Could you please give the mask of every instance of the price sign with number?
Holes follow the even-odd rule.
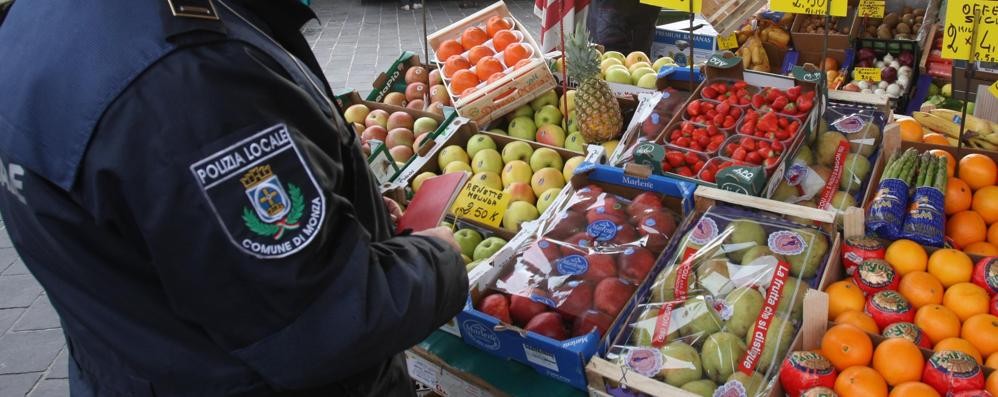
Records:
[[[701,13],[702,0],[641,0],[640,3],[647,4],[673,10],[685,12],[690,12],[690,1],[692,1],[692,13]]]
[[[988,0],[949,0],[947,4],[942,53],[943,58],[958,60],[969,60],[971,56],[971,51],[976,49],[976,59],[981,61],[998,62],[998,1]],[[974,31],[975,23],[977,28],[976,40],[974,40]]]
[[[857,9],[858,16],[862,17],[883,18],[885,11],[885,4],[884,0],[860,0]]]
[[[881,68],[868,68],[858,67],[854,69],[853,74],[854,80],[862,80],[876,82],[881,82]]]
[[[774,0],[770,0],[770,10],[776,12],[782,12],[802,14],[821,15],[826,15],[829,1],[831,2],[830,15],[844,17],[847,12],[847,0]]]
[[[461,191],[451,208],[451,212],[458,218],[473,220],[496,228],[500,225],[511,198],[509,194],[474,182],[468,182]]]
[[[717,39],[718,49],[723,50],[730,49],[734,49],[738,48],[737,34],[733,33],[726,36],[718,36]]]

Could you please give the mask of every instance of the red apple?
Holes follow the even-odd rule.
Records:
[[[549,337],[559,341],[567,338],[567,332],[564,326],[562,317],[558,313],[552,312],[547,312],[539,314],[531,319],[526,325],[525,330]]]
[[[413,132],[409,128],[401,127],[389,130],[385,143],[390,149],[398,146],[405,146],[412,147],[415,139]]]
[[[587,254],[593,246],[593,240],[586,232],[579,232],[563,241],[568,245],[563,245],[561,248],[562,255],[565,256],[582,254],[583,255]]]
[[[387,129],[387,124],[389,116],[388,112],[384,110],[380,109],[376,109],[369,112],[368,115],[365,119],[365,126],[369,127],[374,125],[378,125],[382,127]]]
[[[998,257],[987,257],[980,260],[975,266],[972,278],[973,283],[983,288],[992,295],[998,294]]]
[[[393,112],[388,118],[387,125],[386,127],[389,131],[398,128],[405,128],[411,130],[413,127],[414,122],[414,118],[410,114],[403,112]]]
[[[539,314],[547,311],[548,306],[542,303],[535,301],[528,297],[517,295],[512,295],[510,299],[510,315],[515,325],[522,326],[528,322],[534,317]]]
[[[556,224],[548,234],[548,236],[554,239],[561,240],[581,232],[585,232],[587,221],[584,214],[576,211],[569,210],[559,214]]]
[[[655,257],[649,250],[639,247],[629,247],[619,256],[620,278],[630,281],[635,284],[640,284],[645,278],[651,270],[655,263]]]
[[[428,83],[428,76],[426,68],[421,66],[414,66],[406,70],[405,76],[405,80],[407,84],[412,84],[417,82],[425,84]]]
[[[366,143],[368,141],[373,139],[378,140],[384,142],[387,138],[388,131],[383,127],[379,125],[373,125],[368,127],[362,132],[361,137],[361,141]]]
[[[556,302],[561,301],[556,308],[556,311],[569,320],[573,319],[578,315],[588,310],[592,307],[594,283],[583,281],[568,282],[562,290],[553,292],[552,297]]]
[[[593,253],[586,256],[586,259],[589,265],[587,271],[581,275],[582,279],[598,282],[609,277],[615,277],[617,274],[617,270],[616,261],[613,254],[601,254]]]
[[[647,236],[648,238],[644,246],[654,252],[661,252],[667,245],[676,228],[676,220],[666,209],[646,214],[639,218],[636,224],[638,232],[642,237]]]
[[[624,307],[635,291],[635,287],[623,280],[616,278],[607,278],[599,282],[594,293],[594,307],[599,310],[615,318]]]
[[[414,110],[423,110],[425,106],[425,101],[422,99],[414,99],[409,102],[406,106],[406,108]]]
[[[639,217],[645,213],[654,211],[662,208],[662,197],[660,194],[653,192],[644,192],[634,197],[631,204],[627,209],[628,214],[632,217]]]
[[[397,162],[405,162],[409,160],[414,154],[412,148],[408,146],[400,145],[389,149],[389,152],[392,158]]]
[[[622,245],[629,244],[639,240],[638,233],[634,227],[627,223],[617,224],[617,229],[616,234],[611,241],[613,244]]]
[[[627,216],[623,205],[615,196],[609,195],[604,195],[601,200],[597,200],[590,208],[587,212],[587,219],[590,224],[600,220],[609,220],[619,225],[626,223]]]
[[[423,100],[424,96],[428,94],[428,89],[427,85],[421,82],[416,82],[407,86],[405,92],[406,97],[410,102],[416,100]]]
[[[594,328],[599,331],[601,338],[606,335],[607,331],[613,323],[613,318],[606,314],[596,310],[589,310],[576,317],[573,326],[572,336],[575,337],[585,335],[593,331]]]
[[[589,185],[577,190],[571,199],[572,204],[570,208],[577,211],[584,212],[588,211],[596,202],[597,198],[602,195],[603,191],[599,186],[593,185]]]
[[[510,313],[509,301],[505,295],[498,293],[493,293],[480,300],[478,310],[493,317],[506,324],[512,324]]]
[[[428,74],[428,84],[432,86],[437,85],[442,85],[443,83],[440,69],[432,69]]]

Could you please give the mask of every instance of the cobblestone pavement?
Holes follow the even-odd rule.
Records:
[[[18,257],[0,219],[0,397],[28,395],[34,397],[68,396],[67,351],[58,316],[43,290]],[[334,89],[353,88],[366,96],[375,77],[390,66],[404,49],[422,54],[422,10],[402,11],[398,2],[389,0],[314,0],[313,7],[321,21],[308,23],[304,30],[317,58]],[[427,30],[433,32],[465,17],[492,2],[479,0],[480,8],[462,9],[457,6],[463,1],[425,0]],[[533,0],[507,0],[507,5],[517,18],[527,26],[535,38],[539,31],[539,21],[532,13]]]

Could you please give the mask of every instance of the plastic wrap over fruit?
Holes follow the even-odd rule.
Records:
[[[829,254],[830,237],[823,231],[781,219],[774,214],[765,214],[724,206],[714,206],[703,214],[684,235],[667,268],[657,276],[649,292],[628,320],[628,325],[610,348],[606,358],[630,370],[686,390],[711,395],[718,390],[752,396],[765,395],[774,383],[782,360],[789,350],[802,317],[804,295],[809,287],[817,285],[820,273]]]
[[[539,228],[539,235],[519,252],[513,262],[501,271],[490,289],[509,296],[509,319],[512,324],[559,340],[587,334],[595,329],[603,335],[630,300],[639,286],[649,275],[659,256],[668,244],[677,224],[677,214],[664,206],[662,194],[650,192],[641,193],[631,199],[603,192],[599,186],[592,185],[576,190],[563,209]]]
[[[660,136],[675,114],[681,110],[686,97],[672,89],[662,92],[657,92],[653,94],[639,94],[639,104],[621,140],[623,148],[615,158],[611,158],[611,165],[620,166],[633,160],[633,152],[637,145],[643,142],[653,141]]]

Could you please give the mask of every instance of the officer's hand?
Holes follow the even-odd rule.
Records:
[[[383,197],[384,203],[390,215],[393,224],[397,224],[398,220],[402,217],[403,213],[400,205],[396,201],[392,199],[387,197]]]
[[[454,238],[452,230],[447,227],[440,226],[433,228],[413,233],[413,234],[417,235],[426,236],[437,238],[442,240],[446,242],[454,248],[460,252],[460,247]]]

